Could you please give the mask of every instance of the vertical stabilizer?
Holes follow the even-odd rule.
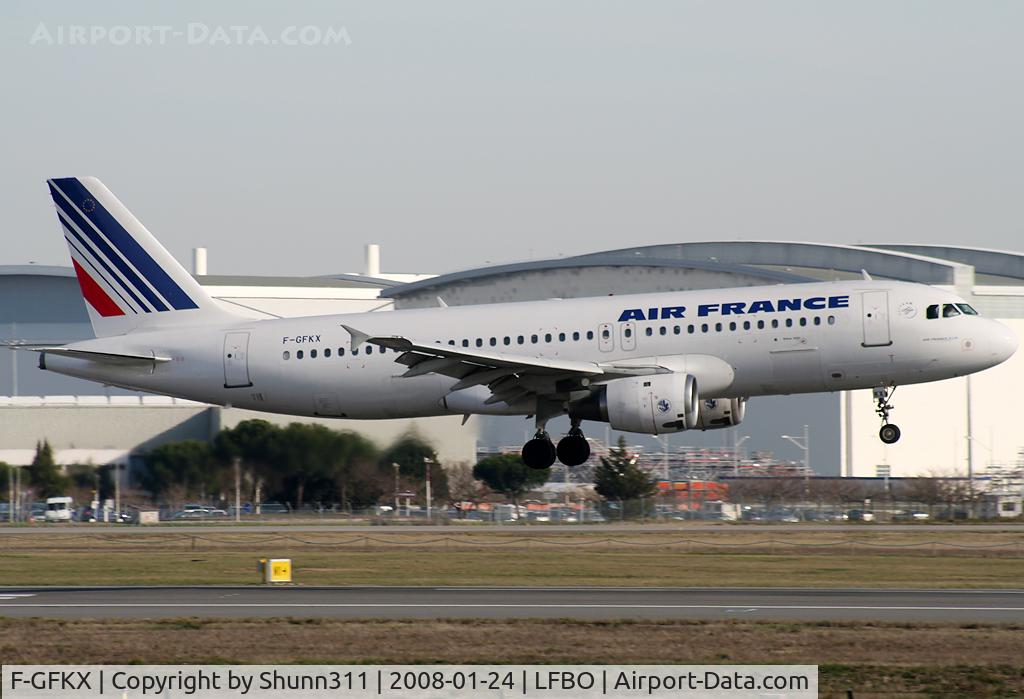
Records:
[[[233,318],[219,306],[125,206],[96,177],[50,179],[48,184],[71,256],[74,269],[97,337],[123,334],[139,328],[156,329],[161,326],[200,324]]]

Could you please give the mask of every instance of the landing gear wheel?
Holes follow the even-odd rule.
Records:
[[[583,434],[578,430],[571,430],[567,435],[560,440],[557,446],[557,457],[560,462],[567,466],[577,466],[583,464],[589,459],[590,453],[590,449],[589,444]]]
[[[900,428],[894,424],[884,424],[879,431],[879,436],[882,442],[886,444],[892,444],[896,442],[900,439],[901,433]]]
[[[525,465],[531,468],[538,469],[547,469],[554,463],[556,456],[556,448],[546,433],[540,433],[536,436],[527,442],[523,447],[521,454],[522,459]]]
[[[896,442],[900,439],[901,433],[900,429],[896,425],[889,423],[889,414],[893,407],[889,401],[895,390],[895,386],[887,387],[883,386],[873,388],[873,394],[876,405],[875,411],[883,423],[878,435],[884,444],[892,444]]]

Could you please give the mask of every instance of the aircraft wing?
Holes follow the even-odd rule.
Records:
[[[656,366],[633,365],[629,366],[528,356],[460,347],[438,343],[421,342],[400,336],[372,336],[347,326],[343,326],[351,334],[353,349],[365,343],[400,352],[395,361],[408,367],[401,377],[412,377],[432,373],[448,376],[457,380],[450,390],[455,392],[479,385],[486,385],[492,393],[486,404],[504,402],[510,405],[535,398],[552,397],[586,389],[587,385],[625,376],[665,373],[667,369]]]

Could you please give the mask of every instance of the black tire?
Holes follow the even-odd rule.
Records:
[[[543,438],[535,438],[528,441],[524,446],[521,453],[522,460],[528,467],[541,470],[549,468],[554,462],[556,457],[556,448],[549,439]]]
[[[557,457],[560,462],[567,466],[577,466],[583,464],[589,459],[590,453],[590,447],[585,437],[577,435],[568,435],[560,440],[557,446]]]
[[[882,426],[879,432],[879,437],[882,442],[886,444],[893,444],[900,440],[901,434],[900,428],[894,424],[887,424]]]

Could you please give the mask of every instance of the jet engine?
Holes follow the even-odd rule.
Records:
[[[711,398],[700,401],[697,423],[697,428],[703,430],[728,428],[740,424],[744,418],[745,412],[746,398],[725,399],[721,398]]]
[[[697,426],[699,414],[699,398],[696,378],[690,374],[674,372],[670,373],[615,379],[598,388],[589,397],[571,404],[569,412],[572,417],[581,419],[608,422],[614,429],[655,435],[691,429]]]

